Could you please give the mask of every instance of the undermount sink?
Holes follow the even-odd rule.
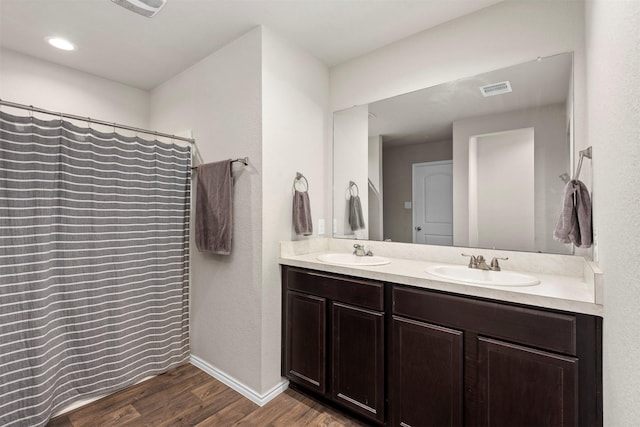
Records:
[[[468,268],[467,266],[449,265],[437,265],[426,268],[426,272],[432,275],[446,279],[473,284],[497,286],[532,286],[541,283],[536,277],[530,275],[509,271],[490,271]]]
[[[339,265],[352,266],[372,266],[389,264],[390,260],[387,258],[379,256],[358,256],[347,253],[329,253],[325,254],[322,254],[317,257],[318,260],[326,263]]]

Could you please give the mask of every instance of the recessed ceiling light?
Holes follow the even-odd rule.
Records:
[[[74,45],[66,39],[58,37],[50,37],[46,38],[47,42],[52,46],[59,49],[67,51],[72,51],[76,49],[75,45]]]

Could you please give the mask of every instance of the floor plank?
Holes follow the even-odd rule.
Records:
[[[192,369],[192,365],[186,364],[173,369],[166,373],[155,377],[147,381],[130,387],[101,399],[88,405],[75,410],[67,414],[70,423],[75,427],[92,427],[96,425],[94,419],[97,414],[108,413],[127,404],[132,404],[145,397],[153,395],[164,390],[172,384],[180,383],[196,375],[201,375],[198,369]]]
[[[225,426],[231,425],[238,420],[243,418],[250,413],[260,408],[258,405],[245,398],[242,398],[231,404],[205,419],[196,425],[196,427],[202,427]]]
[[[224,426],[265,426],[280,427],[303,426],[353,427],[366,425],[332,409],[296,391],[289,389],[261,407],[192,365],[186,364],[160,375],[51,420],[46,427],[78,427],[109,426],[125,427],[196,426],[201,427]]]
[[[270,426],[275,425],[273,422],[284,413],[290,411],[299,401],[289,394],[283,393],[276,398],[272,400],[258,410],[254,411],[233,425],[236,426]]]
[[[189,407],[172,417],[164,419],[162,422],[156,423],[156,425],[165,427],[176,426],[193,426],[237,401],[243,399],[243,396],[231,389],[228,388],[214,396],[216,397],[207,403]]]

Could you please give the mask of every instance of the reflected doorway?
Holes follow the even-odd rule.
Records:
[[[453,161],[440,161],[436,162],[418,163],[412,165],[412,189],[413,243],[449,246],[453,244]]]

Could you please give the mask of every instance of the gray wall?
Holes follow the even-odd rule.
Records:
[[[412,164],[436,161],[452,160],[452,140],[439,141],[392,147],[383,147],[383,178],[384,198],[383,202],[384,234],[384,239],[390,239],[397,242],[412,242],[412,210],[404,208],[404,201],[412,201]]]

